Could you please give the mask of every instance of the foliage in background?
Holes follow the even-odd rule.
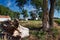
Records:
[[[43,12],[39,12],[38,14],[40,19],[42,19],[43,15]]]
[[[39,1],[35,0],[31,0],[31,4],[36,8],[38,9],[43,7],[43,0],[37,0]]]
[[[21,10],[23,13],[24,5],[25,5],[29,4],[33,6],[33,8],[35,8],[37,12],[38,13],[35,14],[33,14],[31,13],[33,18],[32,19],[36,17],[36,14],[38,14],[39,16],[38,12],[39,14],[40,10],[43,10],[43,0],[37,0],[39,1],[35,0],[16,0],[16,3],[17,5]],[[40,8],[41,8],[42,9],[40,9]],[[26,13],[26,15],[27,15],[27,14]]]
[[[23,9],[21,14],[22,14],[24,18],[28,17],[28,15],[27,10],[25,10]]]
[[[59,11],[60,11],[60,0],[57,0],[56,2],[55,9]]]
[[[60,24],[60,19],[56,19],[55,22],[59,24]]]
[[[37,18],[37,14],[36,11],[30,11],[30,15],[32,20],[35,20]]]
[[[16,5],[21,9],[23,9],[24,5],[29,1],[27,0],[16,0]]]
[[[11,10],[7,7],[0,5],[0,15],[9,15],[12,19],[17,18],[21,17],[20,16],[20,13],[19,12],[15,12]]]

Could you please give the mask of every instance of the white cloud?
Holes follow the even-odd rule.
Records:
[[[10,0],[7,1],[7,6],[9,7],[11,4]]]
[[[11,4],[11,2],[8,2],[7,4],[8,8]]]

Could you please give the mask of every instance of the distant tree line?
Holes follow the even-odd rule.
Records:
[[[7,15],[11,17],[12,19],[17,18],[19,19],[20,15],[20,13],[18,12],[13,11],[9,9],[9,8],[2,5],[0,5],[0,15]]]

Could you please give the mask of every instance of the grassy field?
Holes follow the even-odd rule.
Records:
[[[46,40],[46,38],[48,34],[47,34],[47,32],[44,32],[42,30],[37,31],[37,30],[30,30],[30,38],[25,38],[24,40],[27,40],[30,39],[30,40]],[[28,28],[39,28],[42,27],[42,21],[20,21],[20,24],[25,27],[28,27]],[[55,27],[52,28],[52,32],[53,32],[54,37],[56,40],[60,39],[60,26],[57,25],[56,27],[56,24],[54,24],[55,25]],[[50,36],[51,38],[48,38],[52,40],[52,36]],[[55,22],[54,22],[55,23]]]
[[[42,21],[20,21],[20,23],[22,26],[29,27],[41,27],[42,25]]]
[[[55,38],[55,40],[59,40],[60,39],[60,26],[58,25],[56,26],[56,23],[54,22],[55,24],[54,23],[55,27],[53,27],[51,30],[52,30],[52,35],[49,35],[50,37],[48,38],[48,33],[47,32],[44,32],[42,30],[30,30],[30,37],[29,38],[24,38],[23,40],[46,40],[47,38],[49,39],[52,40],[53,38]],[[35,20],[33,21],[33,20],[30,20],[30,21],[19,21],[20,25],[24,26],[24,27],[27,27],[32,29],[32,28],[39,28],[42,27],[42,21],[36,21]],[[57,24],[59,23],[57,22]],[[52,36],[52,35],[54,35]],[[54,37],[53,36],[54,36]],[[1,40],[1,39],[0,39]]]

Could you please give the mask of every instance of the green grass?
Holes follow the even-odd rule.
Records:
[[[30,21],[20,21],[20,24],[25,27],[37,27],[37,28],[42,26],[42,21],[37,21],[33,20],[35,21],[32,20]]]
[[[60,19],[56,19],[55,22],[59,24],[60,24]]]
[[[33,28],[35,28],[33,27],[38,28],[42,26],[42,21],[38,21],[34,20],[35,21],[31,20],[29,21],[20,21],[20,24],[25,27]],[[30,30],[30,37],[32,34],[33,38],[37,38],[41,40],[46,40],[47,34],[48,36],[47,32],[43,32],[41,29],[40,31],[34,30]],[[57,34],[59,37],[60,33],[60,27],[58,30],[58,26],[57,28],[53,28],[51,29],[53,33],[54,37],[57,37]],[[24,40],[28,40],[28,38],[24,38]],[[1,37],[0,39],[1,40]],[[31,37],[31,39],[32,39],[32,38]]]
[[[40,39],[38,40],[46,40],[46,38],[48,38],[48,34],[49,33],[41,30],[40,31],[34,30],[30,30],[30,36],[31,36],[33,37],[29,39],[33,40],[31,39],[35,38],[33,39],[39,38],[36,40]],[[54,35],[54,38],[58,39],[55,37],[59,36],[60,32],[59,34],[58,29],[54,28],[53,28],[51,30],[53,34],[51,34],[51,36],[49,36],[50,38],[48,39],[54,39],[52,37],[52,35]],[[28,40],[28,38],[23,38],[26,40]]]
[[[42,21],[37,21],[35,20],[33,21],[33,20],[30,20],[30,21],[20,21],[20,24],[25,27],[30,27],[30,28],[34,28],[35,27],[35,28],[38,28],[42,26]],[[48,35],[47,32],[44,32],[41,30],[40,31],[37,31],[37,30],[30,30],[30,35],[32,35],[38,38],[38,39],[40,39],[40,40],[45,40],[47,36]],[[52,30],[54,37],[56,37],[59,36],[60,33],[60,28],[57,27],[55,28],[50,29]],[[59,21],[60,21],[59,19],[58,22],[60,23]],[[52,36],[51,37],[52,37]],[[32,39],[32,38],[31,38]],[[52,38],[51,39],[52,39]],[[28,39],[27,40],[28,40]]]

